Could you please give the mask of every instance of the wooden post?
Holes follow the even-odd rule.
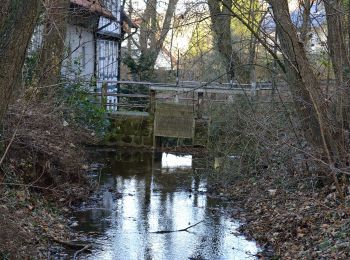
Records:
[[[154,115],[155,111],[156,101],[156,91],[154,90],[150,90],[150,94],[149,109],[149,113]]]
[[[156,91],[151,89],[150,89],[150,93],[149,108],[149,113],[153,116],[150,118],[153,118],[153,147],[151,148],[155,149],[157,147],[156,140],[155,132],[156,124],[155,116],[156,104]]]
[[[204,93],[202,92],[198,92],[197,107],[197,118],[200,119],[202,118],[203,110],[203,103]]]
[[[105,83],[102,83],[101,94],[101,107],[106,109],[107,101],[107,83],[103,82]]]

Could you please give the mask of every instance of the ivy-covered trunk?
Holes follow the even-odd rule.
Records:
[[[43,88],[43,93],[48,93],[52,90],[54,85],[58,83],[60,78],[61,66],[63,58],[67,26],[67,22],[70,2],[69,0],[45,0],[45,18],[44,25],[43,44],[40,53],[37,75],[39,86]]]
[[[2,0],[0,7],[0,125],[9,104],[19,94],[22,83],[22,70],[25,59],[26,51],[35,27],[40,10],[40,0]]]

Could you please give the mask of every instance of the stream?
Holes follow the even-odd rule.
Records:
[[[229,202],[221,199],[209,196],[206,192],[206,178],[193,174],[196,170],[196,160],[191,155],[181,156],[164,153],[154,154],[150,152],[132,151],[128,152],[100,152],[95,162],[104,165],[101,169],[96,168],[95,177],[99,182],[98,191],[92,196],[91,200],[78,207],[74,213],[75,230],[93,237],[94,246],[91,254],[81,254],[80,259],[118,259],[122,260],[151,259],[168,259],[172,260],[189,259],[256,259],[255,255],[258,251],[258,247],[253,241],[249,241],[237,233],[239,222],[232,220],[227,212],[226,208]],[[189,227],[183,231],[177,231]]]

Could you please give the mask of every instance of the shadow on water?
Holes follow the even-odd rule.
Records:
[[[193,259],[256,259],[252,256],[258,251],[255,243],[235,234],[238,224],[229,219],[223,212],[226,203],[210,197],[206,195],[206,179],[193,175],[193,163],[192,156],[177,156],[169,154],[156,154],[144,152],[115,152],[113,153],[101,153],[98,161],[103,162],[109,161],[97,177],[100,181],[99,190],[89,203],[85,204],[76,211],[74,216],[78,223],[77,230],[86,233],[93,232],[99,234],[95,239],[96,248],[85,258],[92,259]],[[183,232],[153,233],[157,231],[172,231],[185,228],[201,221],[203,222]]]

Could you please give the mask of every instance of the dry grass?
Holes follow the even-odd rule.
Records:
[[[21,259],[33,257],[38,258],[42,251],[47,253],[51,237],[68,235],[66,228],[65,219],[60,217],[55,206],[60,205],[67,205],[77,199],[86,197],[90,189],[87,175],[86,156],[83,145],[90,144],[95,141],[90,132],[75,125],[65,121],[66,108],[53,99],[37,100],[29,102],[22,98],[9,108],[3,126],[3,138],[4,146],[9,148],[5,156],[0,155],[4,160],[0,168],[0,259]]]

